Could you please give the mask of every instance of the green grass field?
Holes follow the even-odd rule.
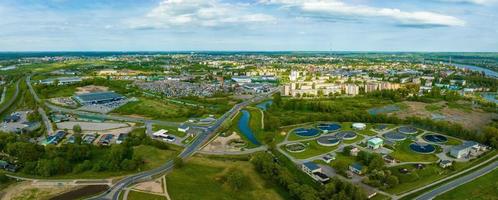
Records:
[[[407,139],[407,140],[397,143],[395,147],[395,151],[390,154],[393,157],[398,160],[405,162],[426,162],[437,161],[438,157],[433,154],[420,154],[412,151],[409,146],[412,142],[411,140]]]
[[[276,200],[283,199],[279,192],[282,192],[273,185],[261,178],[250,163],[246,161],[227,161],[210,159],[198,157],[193,157],[181,168],[177,168],[166,176],[168,191],[172,199],[179,200],[189,200],[193,199],[212,200],[227,200],[231,199],[244,200],[248,200],[257,199],[262,200],[266,199],[271,200]],[[224,185],[220,179],[229,167],[238,167],[248,179],[246,186],[238,191],[234,191]]]
[[[425,165],[425,168],[421,169],[416,169],[414,165],[410,164],[406,164],[408,165],[403,165],[389,168],[392,174],[398,176],[400,183],[393,188],[388,189],[387,191],[392,193],[399,194],[431,183],[447,176],[451,173],[451,171],[440,168],[437,164]],[[405,168],[411,171],[410,173],[406,174],[400,173],[399,170],[401,168]]]
[[[161,196],[153,194],[141,192],[135,191],[133,191],[133,190],[129,192],[128,195],[127,199],[132,200],[164,200],[168,199],[164,196]]]
[[[439,196],[434,199],[438,200],[489,200],[498,198],[498,169],[496,169],[491,172],[470,182],[460,186]]]
[[[126,115],[136,115],[148,118],[162,120],[166,120],[183,121],[187,119],[187,117],[181,114],[180,108],[181,106],[157,100],[153,100],[148,98],[139,98],[139,101],[127,103],[127,104],[113,111],[113,113],[117,114]]]

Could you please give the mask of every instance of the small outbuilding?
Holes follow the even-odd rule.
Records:
[[[364,130],[366,128],[366,124],[364,123],[353,123],[352,126],[353,129],[358,130]]]
[[[383,140],[380,138],[375,137],[377,138],[372,138],[368,140],[367,145],[368,148],[373,149],[377,149],[383,146]]]
[[[362,175],[363,173],[363,166],[359,163],[355,163],[351,165],[349,165],[349,169],[350,171],[359,175]]]

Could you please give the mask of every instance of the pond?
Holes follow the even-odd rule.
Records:
[[[372,108],[368,110],[368,113],[371,115],[375,115],[379,114],[395,112],[400,110],[399,106],[395,105],[389,105],[385,106],[376,108]]]
[[[238,127],[242,134],[252,143],[256,145],[261,145],[261,144],[256,138],[253,133],[249,125],[250,115],[250,114],[247,110],[243,110],[241,111],[242,115],[238,122]]]
[[[273,101],[272,100],[268,100],[261,103],[256,105],[256,107],[257,107],[265,111],[267,110],[270,105],[272,105]]]
[[[481,96],[486,100],[490,102],[498,103],[498,99],[496,98],[498,94],[494,92],[483,92],[485,93],[481,93]]]

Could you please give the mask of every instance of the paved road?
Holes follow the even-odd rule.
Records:
[[[226,120],[230,119],[236,115],[242,108],[252,103],[260,101],[267,98],[272,94],[279,90],[276,90],[271,93],[255,97],[238,104],[237,104],[227,112],[220,117],[216,122],[202,131],[196,139],[181,152],[178,157],[184,159],[192,155],[206,142],[212,137]],[[148,171],[143,172],[133,175],[124,178],[119,181],[106,192],[90,199],[101,200],[110,199],[114,200],[118,200],[120,192],[127,187],[133,184],[143,180],[149,180],[152,176],[164,173],[172,169],[174,165],[173,161],[171,160],[158,168]]]
[[[498,168],[498,161],[496,161],[491,164],[484,167],[473,172],[469,174],[454,180],[424,194],[416,198],[416,200],[429,200],[435,198],[435,197],[453,189],[459,186],[469,182],[482,176],[492,171],[497,168]]]
[[[46,128],[47,134],[47,135],[51,135],[54,134],[53,127],[51,122],[47,116],[43,108],[39,107],[38,110],[38,111],[41,116]]]
[[[20,81],[19,79],[16,83],[16,90],[14,94],[11,99],[9,99],[6,103],[1,106],[3,107],[0,107],[0,114],[7,110],[9,108],[10,108],[17,98],[19,94],[20,90],[19,90],[20,85]]]
[[[45,102],[45,104],[49,109],[53,111],[73,114],[80,115],[84,115],[98,118],[119,121],[125,121],[143,123],[150,122],[158,125],[176,127],[180,125],[180,122],[176,122],[157,120],[152,120],[138,117],[122,116],[104,114],[100,114],[82,111],[78,110],[70,109],[58,106]],[[31,84],[31,76],[27,76],[26,79],[27,84],[30,91],[35,100],[39,103],[43,103],[43,102],[36,93]]]

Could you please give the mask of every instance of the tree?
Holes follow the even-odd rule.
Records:
[[[227,184],[231,189],[235,191],[239,190],[243,188],[247,185],[248,179],[244,174],[243,171],[238,168],[230,168],[226,174],[225,177],[225,184]]]
[[[394,176],[395,175],[391,175],[387,177],[386,180],[386,184],[390,185],[389,186],[389,187],[393,187],[397,185],[398,183],[399,185],[399,182],[398,177]]]
[[[82,132],[82,129],[80,125],[79,124],[75,124],[73,127],[73,132],[79,134]]]
[[[273,103],[279,107],[281,106],[282,102],[281,94],[282,93],[278,92],[274,94],[273,95]]]

